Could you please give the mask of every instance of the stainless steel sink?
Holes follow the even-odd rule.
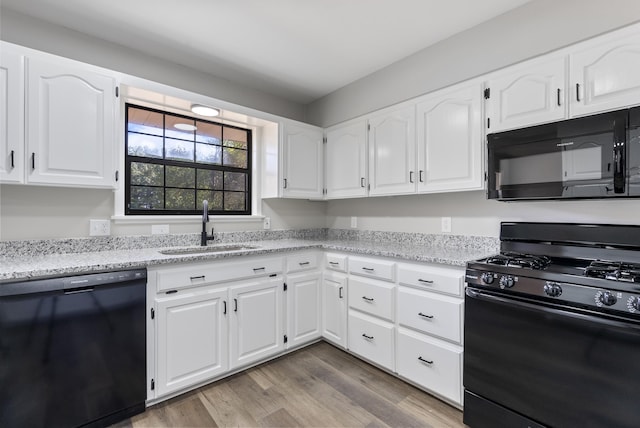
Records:
[[[256,246],[242,245],[222,245],[218,246],[189,247],[181,248],[176,248],[158,251],[164,255],[178,255],[199,254],[214,253],[257,249],[260,248]]]

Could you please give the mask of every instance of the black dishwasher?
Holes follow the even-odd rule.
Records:
[[[106,426],[145,410],[146,393],[146,269],[138,269],[0,284],[0,427],[51,427]]]

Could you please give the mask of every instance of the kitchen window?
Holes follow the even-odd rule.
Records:
[[[251,130],[134,105],[126,103],[125,172],[125,215],[156,215],[201,214],[204,200],[209,201],[209,213],[216,215],[251,215],[251,154],[252,134]]]

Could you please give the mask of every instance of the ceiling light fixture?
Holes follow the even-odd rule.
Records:
[[[220,114],[220,110],[215,108],[203,105],[197,104],[192,104],[191,107],[191,111],[195,114],[203,116],[212,117],[218,116]]]
[[[194,131],[198,128],[197,127],[191,124],[183,123],[177,123],[173,125],[176,128],[183,131]]]

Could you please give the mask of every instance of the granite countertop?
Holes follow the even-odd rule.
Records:
[[[261,255],[310,249],[319,249],[346,252],[354,254],[397,258],[406,261],[428,262],[459,266],[464,266],[467,261],[485,257],[493,252],[491,249],[481,248],[459,244],[451,245],[426,245],[414,242],[361,240],[345,239],[274,239],[242,242],[233,242],[233,246],[249,246],[258,248],[197,254],[163,255],[159,251],[171,248],[185,248],[183,247],[153,247],[149,248],[115,249],[104,251],[92,251],[44,254],[16,254],[0,257],[0,283],[19,280],[113,270],[133,269],[175,263],[224,259],[245,256]],[[231,244],[217,244],[223,247]]]

